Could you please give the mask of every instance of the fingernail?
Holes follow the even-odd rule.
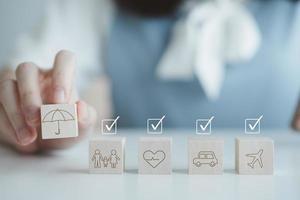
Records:
[[[59,88],[57,89],[55,89],[54,98],[57,103],[63,103],[65,100],[65,93],[63,89]]]
[[[23,145],[27,145],[31,143],[32,143],[35,138],[33,136],[27,128],[22,128],[21,130],[17,131],[17,135],[19,142]]]

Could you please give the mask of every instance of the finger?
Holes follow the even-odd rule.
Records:
[[[53,97],[53,103],[67,103],[70,97],[72,88],[74,75],[75,67],[75,58],[74,54],[68,51],[64,50],[62,50],[56,55],[52,77]]]
[[[16,135],[14,129],[11,124],[2,105],[0,105],[0,140],[3,142],[11,144],[15,144],[14,145],[18,143]]]
[[[13,72],[11,68],[4,68],[6,69],[2,69],[0,75],[0,82],[10,79],[15,80],[15,75],[14,70]]]
[[[35,130],[27,126],[26,122],[21,110],[19,98],[17,89],[17,85],[15,81],[13,80],[5,80],[7,81],[2,81],[0,85],[0,102],[1,102],[7,116],[16,133],[17,138],[19,143],[22,145],[27,145],[31,143],[37,138],[37,134]]]
[[[4,144],[2,145],[7,145],[8,147],[12,147],[16,150],[22,153],[34,153],[38,151],[38,147],[36,142],[30,144],[25,146],[19,144],[14,129],[11,124],[8,118],[2,105],[0,105],[0,143]]]
[[[21,106],[23,113],[24,113],[27,124],[33,127],[35,127],[39,125],[40,119],[39,115],[40,107],[42,104],[42,100],[40,92],[39,81],[39,70],[37,66],[35,64],[31,63],[23,63],[18,66],[16,73],[17,81],[17,83],[21,102]]]
[[[78,120],[79,130],[83,132],[85,132],[92,128],[96,122],[97,116],[95,109],[87,104],[83,101],[78,101],[77,104],[77,110]]]
[[[298,131],[300,131],[300,116],[298,115],[299,116],[295,115],[292,122],[292,128]]]
[[[292,123],[292,127],[296,130],[300,131],[300,101],[296,109],[296,111],[294,115]]]

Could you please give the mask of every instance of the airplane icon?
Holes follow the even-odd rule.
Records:
[[[261,157],[263,153],[263,149],[261,149],[256,153],[250,154],[246,154],[247,157],[251,157],[252,159],[252,161],[248,163],[248,167],[249,166],[252,168],[254,168],[255,163],[258,162],[261,169],[263,166],[262,158]]]

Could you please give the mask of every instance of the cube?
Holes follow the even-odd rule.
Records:
[[[189,174],[222,174],[223,172],[223,159],[224,145],[224,141],[221,139],[211,137],[207,136],[201,136],[199,137],[192,137],[188,139],[188,163],[189,169],[188,167]]]
[[[269,138],[261,137],[240,137],[236,139],[235,143],[236,149],[236,171],[240,174],[273,174],[274,144],[273,140]]]
[[[89,165],[90,173],[114,174],[119,174],[123,173],[124,169],[125,159],[125,138],[119,137],[108,136],[106,137],[104,136],[99,138],[90,140],[89,147]]]
[[[171,174],[172,170],[171,163],[171,151],[172,139],[169,137],[142,137],[139,141],[139,173],[142,174]]]
[[[41,108],[41,123],[42,135],[42,139],[53,139],[62,138],[77,137],[78,135],[78,128],[77,111],[76,104],[50,104],[48,105],[42,105]]]

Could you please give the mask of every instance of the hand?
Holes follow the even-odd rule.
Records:
[[[298,131],[300,131],[300,100],[299,102],[295,112],[292,123],[292,128]]]
[[[31,153],[40,150],[44,150],[67,147],[78,140],[92,127],[96,120],[96,113],[94,109],[82,101],[78,100],[78,94],[74,85],[75,69],[75,57],[71,52],[63,50],[56,55],[53,68],[46,71],[41,69],[33,63],[28,62],[20,64],[15,72],[7,70],[0,74],[0,142],[10,145],[22,152]],[[41,140],[40,133],[41,128],[40,113],[40,108],[42,104],[47,104],[49,103],[76,103],[77,107],[79,131],[79,137],[75,138],[47,140]]]

